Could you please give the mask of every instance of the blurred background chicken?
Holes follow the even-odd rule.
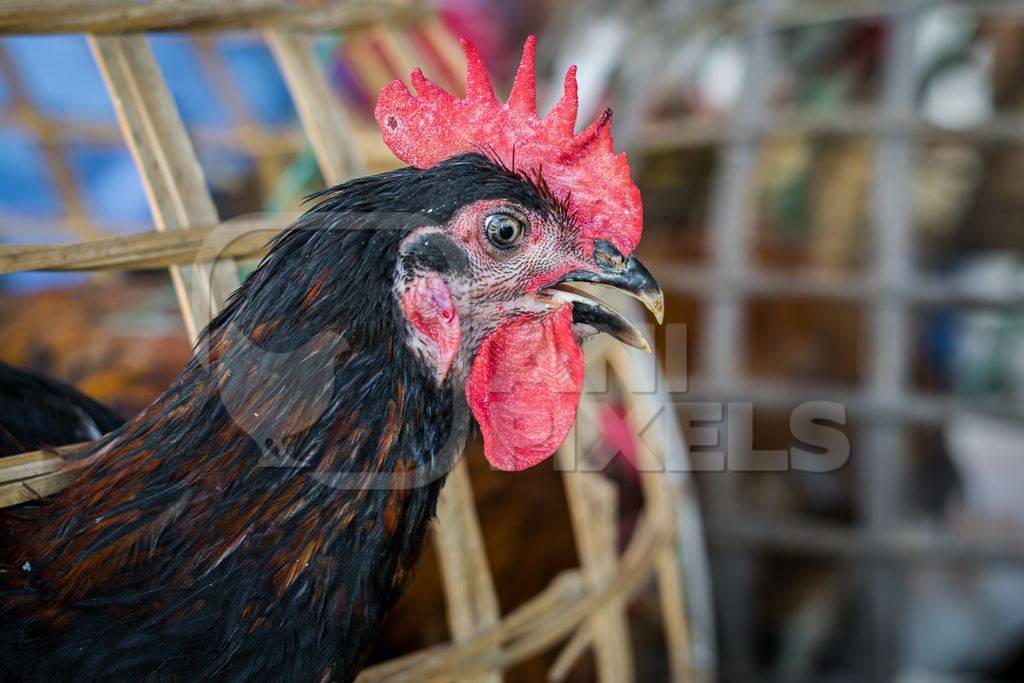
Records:
[[[43,375],[0,363],[0,455],[13,455],[40,449],[92,441],[123,424],[123,419],[108,408],[68,385]]]

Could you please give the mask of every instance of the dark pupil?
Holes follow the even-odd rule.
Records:
[[[520,227],[518,221],[514,217],[506,215],[494,215],[489,218],[488,223],[489,233],[493,242],[500,246],[508,246],[514,243],[519,237]]]

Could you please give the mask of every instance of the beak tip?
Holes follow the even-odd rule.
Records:
[[[664,313],[665,305],[663,292],[659,289],[655,292],[650,293],[642,297],[642,301],[654,316],[656,321],[660,326],[664,321]]]
[[[645,353],[653,353],[654,349],[650,347],[650,342],[647,340],[647,336],[638,330],[634,329],[632,335],[621,337],[618,340],[636,349]]]

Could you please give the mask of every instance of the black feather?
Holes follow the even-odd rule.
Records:
[[[125,421],[113,411],[71,386],[41,374],[0,363],[0,457],[28,451],[77,443],[94,439],[121,426]]]

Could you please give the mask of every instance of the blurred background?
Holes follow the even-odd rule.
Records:
[[[525,35],[536,32],[543,103],[555,101],[566,66],[579,65],[582,126],[606,106],[614,107],[616,147],[628,152],[646,207],[645,237],[639,251],[667,292],[667,322],[686,333],[659,334],[660,360],[681,408],[696,402],[723,406],[721,418],[699,423],[755,450],[728,472],[697,472],[714,609],[714,669],[723,681],[795,680],[1024,681],[1024,214],[1024,2],[877,2],[866,0],[528,0],[443,0],[438,21],[317,36],[317,50],[373,173],[397,164],[377,138],[371,113],[377,90],[412,62],[453,92],[460,90],[458,35],[480,46],[501,94],[507,93]],[[0,38],[0,243],[63,243],[153,230],[145,191],[116,123],[113,107],[83,35]],[[166,270],[121,273],[16,273],[0,277],[0,359],[54,374],[131,416],[171,383],[190,353]],[[153,34],[151,44],[193,140],[221,218],[292,210],[323,182],[274,58],[259,33]],[[577,564],[559,481],[552,470],[528,471],[512,485],[474,459],[474,485],[503,609],[522,604],[560,570]],[[757,471],[758,452],[793,447],[792,410],[812,400],[844,405],[850,458],[828,472]],[[444,640],[443,604],[429,559],[376,654],[382,658]],[[631,609],[641,681],[665,677],[655,607],[641,598]],[[617,459],[606,474],[623,484],[623,525],[638,507],[634,472]],[[522,665],[509,678],[540,681],[546,669]],[[572,674],[581,681],[594,675],[585,660]]]

